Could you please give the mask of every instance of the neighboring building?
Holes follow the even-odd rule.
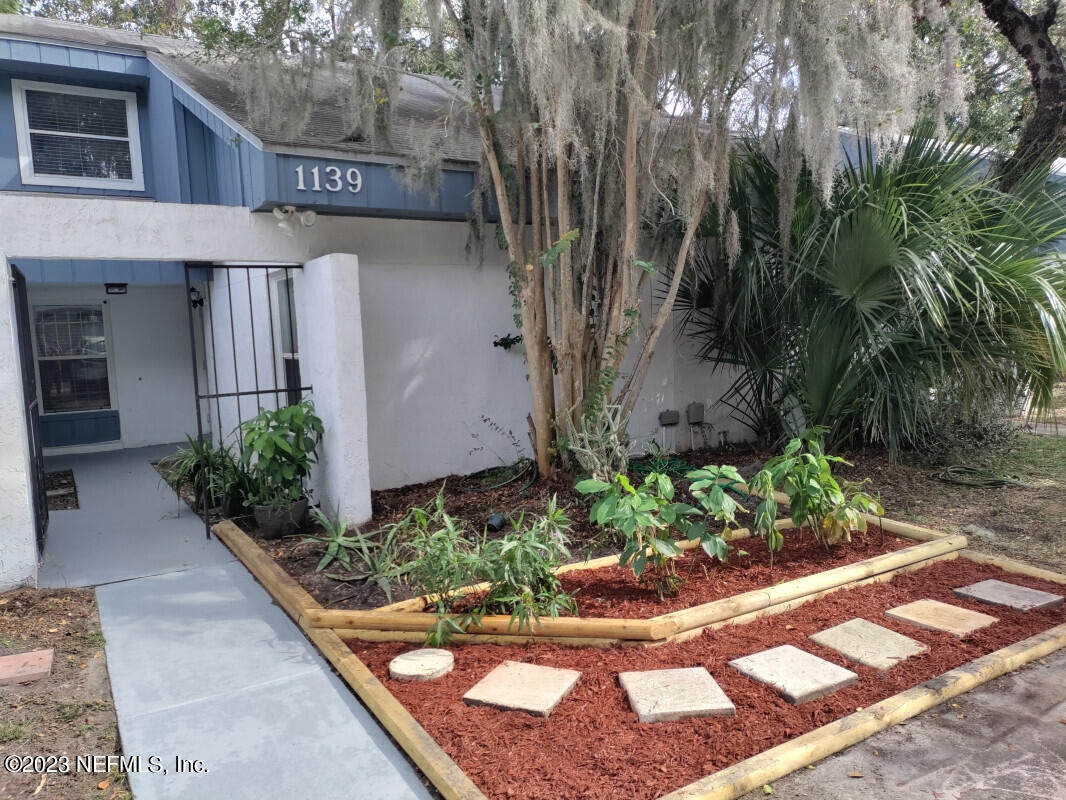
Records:
[[[199,430],[224,438],[261,406],[287,402],[308,387],[327,426],[321,461],[312,478],[316,499],[357,521],[370,517],[370,488],[388,488],[499,464],[516,458],[513,441],[525,448],[528,389],[522,355],[493,346],[493,337],[514,333],[505,254],[488,245],[483,261],[466,253],[467,222],[479,154],[475,130],[458,128],[449,139],[441,188],[431,197],[404,187],[396,173],[412,150],[418,126],[431,124],[450,97],[433,79],[409,79],[397,100],[392,152],[383,152],[349,135],[332,86],[323,85],[305,132],[288,139],[253,121],[217,64],[200,62],[186,42],[14,15],[0,15],[0,268],[14,277],[8,298],[0,302],[0,410],[10,422],[0,430],[0,588],[34,581],[39,555],[41,453],[134,447],[182,441]],[[690,432],[684,424],[664,434],[657,414],[698,401],[709,405],[707,421],[736,438],[742,432],[716,404],[726,385],[677,351],[680,345],[667,330],[630,428],[637,446],[655,438],[687,447]]]

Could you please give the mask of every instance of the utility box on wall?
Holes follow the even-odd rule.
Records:
[[[686,407],[686,417],[689,425],[698,425],[704,423],[705,405],[701,402],[693,402]]]

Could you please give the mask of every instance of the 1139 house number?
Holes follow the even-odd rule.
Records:
[[[345,187],[351,193],[355,194],[360,192],[362,188],[362,176],[360,170],[354,167],[344,170],[335,166],[329,166],[322,169],[316,166],[305,172],[305,167],[301,164],[295,168],[297,179],[297,190],[317,192],[325,191],[332,193],[341,192]]]

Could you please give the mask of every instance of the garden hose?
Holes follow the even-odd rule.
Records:
[[[942,481],[959,485],[981,488],[1001,488],[1007,486],[1014,486],[1022,488],[1033,488],[1033,486],[1010,476],[999,474],[992,471],[963,464],[958,464],[949,467],[935,474],[935,477]]]
[[[508,478],[492,485],[483,487],[476,487],[460,485],[460,491],[480,493],[504,487],[516,481],[532,470],[532,476],[525,486],[518,491],[524,492],[532,486],[538,478],[539,474],[536,462],[531,459],[521,459],[515,463],[524,465],[515,470]],[[480,476],[488,474],[500,468],[492,467],[469,475],[464,477],[463,481],[475,480]]]

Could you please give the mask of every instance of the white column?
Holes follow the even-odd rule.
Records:
[[[6,420],[6,424],[0,426],[0,591],[20,585],[36,586],[37,570],[37,557],[23,391],[16,326],[14,292],[6,259],[0,256],[0,275],[4,279],[6,290],[0,293],[0,419]]]
[[[301,270],[294,270],[294,289],[302,384],[311,386],[317,414],[323,419],[325,431],[318,462],[310,477],[315,499],[329,514],[338,513],[353,523],[366,522],[371,516],[366,401],[358,258],[349,254],[330,254],[308,261]]]

